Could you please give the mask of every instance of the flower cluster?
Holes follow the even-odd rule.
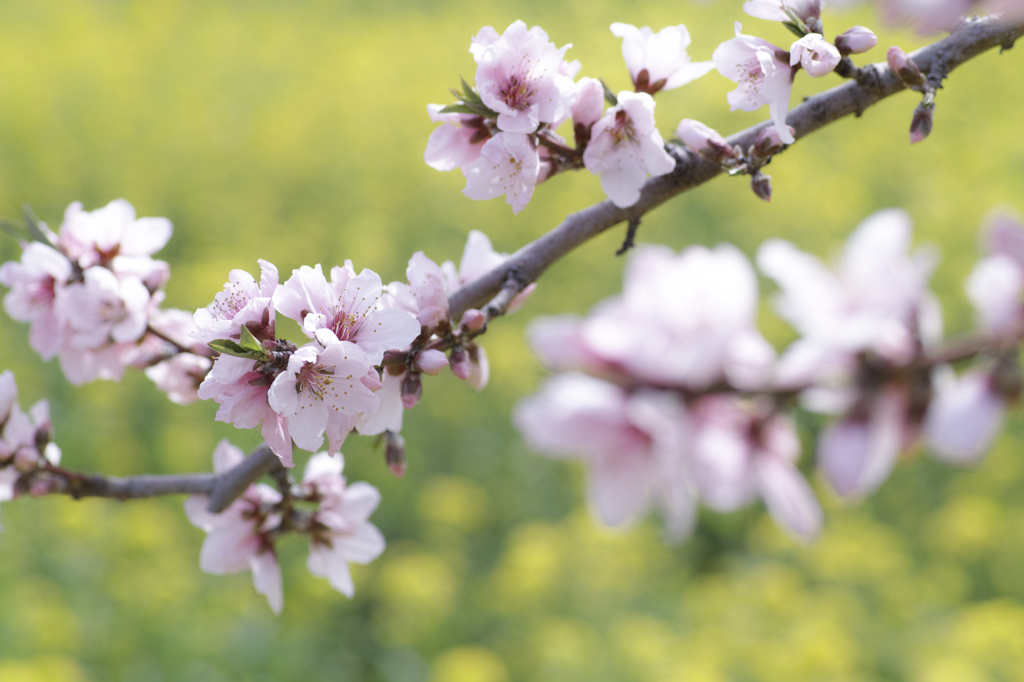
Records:
[[[260,282],[242,270],[232,271],[224,289],[209,307],[195,311],[192,336],[220,353],[199,390],[199,397],[220,403],[216,418],[244,429],[260,427],[262,436],[285,466],[292,467],[292,443],[305,451],[319,451],[326,435],[329,453],[335,453],[353,429],[364,435],[400,432],[403,412],[417,403],[422,391],[421,374],[437,374],[450,364],[454,374],[482,390],[488,374],[486,353],[471,340],[483,325],[483,314],[475,310],[466,313],[459,328],[451,324],[447,296],[502,262],[508,256],[495,253],[486,235],[472,231],[459,269],[449,262],[440,267],[420,252],[411,258],[407,272],[410,284],[392,283],[385,289],[379,276],[368,268],[357,273],[350,261],[331,270],[329,281],[320,265],[293,270],[291,277],[281,285],[276,267],[262,260]],[[276,319],[279,314],[298,322],[307,338],[301,347],[276,335]]]
[[[22,492],[28,492],[33,495],[41,495],[50,492],[46,479],[37,479],[36,474],[60,463],[61,451],[52,440],[54,435],[47,400],[41,400],[35,403],[26,414],[18,404],[18,390],[13,372],[6,370],[0,374],[0,502],[9,501]]]
[[[757,330],[757,279],[749,261],[733,246],[691,247],[678,255],[659,247],[638,248],[627,267],[622,294],[598,305],[587,318],[565,317],[537,321],[531,328],[531,343],[544,365],[560,373],[516,409],[515,423],[535,449],[556,455],[582,457],[589,465],[590,495],[602,520],[613,525],[637,518],[653,503],[665,516],[670,536],[682,537],[692,528],[697,503],[727,512],[760,497],[777,523],[799,539],[811,539],[821,527],[821,508],[797,466],[801,445],[789,411],[797,401],[809,410],[837,416],[819,437],[816,462],[824,478],[841,497],[854,498],[873,492],[888,476],[900,456],[923,439],[940,459],[960,464],[976,461],[988,448],[999,429],[1006,405],[1022,391],[1016,349],[1024,329],[1024,228],[1005,216],[994,221],[986,235],[988,254],[968,280],[968,294],[978,308],[983,335],[971,346],[941,350],[942,315],[926,283],[936,260],[928,250],[910,253],[911,223],[905,212],[890,210],[872,216],[853,232],[835,269],[781,240],[769,240],[756,257],[760,271],[778,283],[777,312],[802,335],[780,357]],[[971,361],[977,365],[958,377],[949,363]]]
[[[190,496],[185,503],[185,510],[191,523],[207,533],[200,555],[200,567],[205,572],[219,575],[251,569],[256,590],[265,595],[272,610],[278,614],[283,606],[282,576],[275,549],[275,541],[286,532],[306,533],[310,538],[309,570],[314,575],[327,578],[335,589],[351,598],[355,592],[348,563],[370,563],[384,551],[385,541],[380,532],[368,519],[380,502],[379,492],[367,483],[359,482],[349,485],[342,475],[344,460],[340,454],[317,453],[308,461],[302,483],[298,486],[284,485],[283,492],[264,484],[253,484],[223,512],[214,515],[207,510],[207,496]],[[214,453],[214,471],[221,472],[232,469],[244,459],[242,451],[225,440],[219,443]]]
[[[530,202],[535,186],[562,170],[584,168],[599,176],[603,190],[618,207],[635,205],[646,177],[667,174],[676,166],[655,126],[653,93],[682,86],[713,69],[711,62],[693,63],[687,53],[690,37],[685,25],[668,27],[655,34],[649,29],[618,23],[611,25],[612,34],[623,39],[622,51],[636,92],[606,93],[603,83],[590,77],[573,82],[582,65],[565,60],[566,45],[557,49],[540,27],[529,28],[519,20],[499,35],[492,27],[484,27],[473,39],[469,50],[478,64],[474,88],[464,83],[459,102],[448,106],[430,104],[427,111],[433,121],[442,123],[430,136],[424,158],[429,166],[444,171],[460,168],[466,177],[465,196],[480,200],[504,196],[516,214]],[[575,140],[571,148],[556,130],[571,118]],[[605,99],[613,106],[604,110]]]
[[[912,26],[923,34],[945,31],[953,32],[972,15],[997,15],[1008,21],[1017,21],[1024,18],[1024,2],[1016,0],[875,0],[883,16],[890,24]]]
[[[151,258],[169,239],[173,228],[166,218],[137,218],[133,207],[125,200],[115,200],[105,207],[88,213],[77,201],[67,208],[60,230],[55,234],[42,223],[32,223],[35,240],[23,242],[21,259],[0,265],[0,283],[11,289],[4,298],[5,309],[13,319],[30,323],[30,344],[46,361],[56,356],[67,379],[77,385],[99,379],[120,379],[126,366],[147,367],[147,374],[179,404],[195,400],[198,383],[211,366],[205,349],[191,349],[188,335],[192,319],[181,311],[159,308],[170,272],[168,263]]]

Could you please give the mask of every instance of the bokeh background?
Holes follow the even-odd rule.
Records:
[[[872,500],[846,508],[815,482],[827,509],[827,532],[814,546],[798,546],[777,530],[759,507],[728,515],[703,515],[694,538],[679,547],[662,544],[656,518],[624,533],[598,528],[586,509],[581,468],[529,453],[509,423],[510,410],[544,375],[523,341],[523,326],[537,314],[584,311],[619,288],[623,261],[612,255],[623,235],[617,227],[552,267],[525,310],[494,325],[484,341],[492,361],[492,383],[480,396],[448,375],[426,381],[424,401],[405,418],[410,470],[403,481],[391,477],[369,439],[352,438],[346,443],[347,475],[379,486],[385,499],[374,517],[390,544],[378,562],[355,570],[356,597],[349,601],[306,572],[304,540],[284,541],[285,612],[275,619],[245,574],[216,578],[197,568],[203,533],[187,524],[179,498],[132,502],[22,499],[4,505],[0,546],[0,681],[9,682],[360,680],[387,682],[904,680],[965,682],[1024,679],[1024,430],[1018,417],[976,471],[954,471],[921,453],[905,462]],[[38,0],[0,4],[0,213],[15,217],[26,200],[55,228],[67,203],[81,199],[90,210],[124,196],[144,215],[169,216],[176,234],[160,256],[172,264],[167,303],[189,310],[209,303],[233,267],[255,270],[257,258],[270,258],[285,272],[302,264],[353,262],[396,281],[413,250],[457,262],[468,230],[481,229],[509,252],[602,197],[597,180],[584,172],[545,184],[518,218],[502,201],[473,202],[461,196],[462,174],[433,172],[421,160],[431,125],[424,108],[475,72],[467,42],[482,24],[502,29],[517,17],[542,26],[591,74],[621,90],[629,84],[610,22],[690,26],[695,59],[707,59],[740,18],[749,31],[788,45],[785,29],[742,15],[738,0],[711,3],[593,0],[501,3],[399,1]],[[770,205],[753,197],[745,179],[720,178],[645,217],[640,238],[677,247],[730,241],[752,255],[763,239],[779,234],[820,255],[834,254],[858,221],[879,208],[902,206],[916,218],[916,241],[936,243],[946,257],[933,281],[953,332],[972,325],[961,284],[976,258],[977,225],[995,205],[1024,206],[1024,137],[1020,132],[1024,56],[1018,50],[972,60],[940,92],[932,138],[910,149],[907,131],[915,96],[902,95],[803,140],[770,166],[776,193]],[[215,404],[172,405],[140,374],[74,389],[27,347],[25,327],[1,318],[2,365],[16,371],[24,405],[47,396],[68,466],[119,474],[206,470],[219,438],[251,449],[257,436],[213,421]],[[730,113],[724,98],[732,84],[716,73],[658,98],[658,119],[666,137],[685,115],[729,134],[767,115]],[[856,23],[879,27],[872,11],[825,15],[829,37]],[[919,47],[918,35],[880,31],[881,45],[865,57],[879,62],[890,44]],[[793,337],[765,303],[761,325],[780,347]],[[836,84],[800,77],[795,97]],[[3,260],[17,257],[19,247],[9,238],[0,245]]]

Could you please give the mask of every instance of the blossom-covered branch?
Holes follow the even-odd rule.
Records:
[[[483,306],[500,291],[510,272],[515,270],[524,282],[533,282],[554,262],[589,239],[618,224],[638,217],[676,196],[716,177],[723,172],[722,166],[674,145],[668,146],[676,160],[676,168],[669,174],[649,179],[644,186],[637,203],[628,208],[619,208],[611,201],[605,201],[571,215],[561,224],[543,236],[518,250],[508,261],[452,295],[448,304],[456,317],[466,310]],[[794,129],[796,139],[802,138],[830,123],[850,115],[861,115],[872,105],[905,89],[906,85],[884,62],[865,67],[877,75],[866,84],[852,81],[811,97],[790,111],[786,119],[787,125]],[[992,17],[968,22],[955,33],[910,55],[924,74],[940,68],[947,75],[957,66],[984,52],[996,47],[1007,49],[1024,33],[1024,23],[1008,24]],[[752,145],[761,131],[773,125],[771,121],[766,121],[728,137],[728,146],[746,149]]]

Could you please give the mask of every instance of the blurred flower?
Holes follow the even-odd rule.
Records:
[[[55,356],[63,342],[63,323],[56,313],[55,304],[57,297],[72,276],[73,268],[72,263],[56,249],[38,242],[24,244],[20,261],[9,261],[0,266],[0,284],[10,288],[4,299],[5,310],[15,321],[31,323],[29,339],[31,347],[47,361]]]
[[[193,402],[199,398],[198,389],[212,366],[212,359],[190,353],[176,353],[166,360],[144,369],[146,376],[155,383],[157,388],[166,393],[172,402],[183,405]]]
[[[305,471],[303,485],[314,490],[322,499],[312,521],[311,544],[307,565],[313,575],[326,578],[335,589],[350,598],[354,595],[354,586],[348,564],[353,562],[363,564],[373,561],[384,551],[385,541],[381,533],[368,519],[380,502],[380,494],[376,488],[362,481],[347,486],[342,475],[344,460],[339,452],[334,458],[326,453],[319,453],[310,458]]]
[[[570,113],[573,120],[577,147],[584,145],[589,142],[591,136],[590,132],[591,128],[602,116],[605,102],[604,87],[599,80],[592,78],[582,78],[576,85],[576,93],[575,102],[571,108]]]
[[[965,373],[958,377],[951,372],[937,373],[934,397],[929,407],[924,424],[924,434],[929,446],[939,459],[956,464],[969,464],[978,461],[988,450],[1001,429],[1007,401],[996,392],[990,372],[974,370]]]
[[[109,268],[115,257],[148,257],[165,246],[172,233],[172,224],[165,218],[136,218],[135,210],[131,204],[123,199],[116,199],[103,208],[89,212],[84,210],[81,202],[74,202],[67,207],[59,235],[57,245],[71,260],[76,261],[83,270],[99,264]]]
[[[677,135],[680,139],[690,150],[699,154],[710,161],[721,164],[729,160],[734,160],[738,157],[733,147],[716,131],[698,121],[690,119],[683,119],[677,129]]]
[[[788,53],[762,39],[741,34],[741,24],[735,22],[736,37],[719,45],[713,54],[714,65],[722,75],[739,84],[737,89],[726,95],[732,110],[755,111],[765,104],[769,105],[769,113],[779,131],[781,139],[787,144],[792,144],[794,140],[786,125],[786,118],[794,74],[789,62],[791,58]]]
[[[965,285],[968,296],[977,313],[979,324],[992,334],[1003,336],[1013,333],[1020,324],[1024,315],[1024,302],[1021,297],[1024,290],[1024,227],[1015,218],[1003,213],[996,213],[989,220],[983,234],[983,251],[988,255],[976,265]]]
[[[821,9],[825,3],[821,0],[748,0],[744,3],[743,10],[746,14],[754,17],[772,21],[791,22],[792,20],[787,11],[788,10],[805,23],[812,18],[820,18]]]
[[[590,142],[583,156],[584,166],[593,174],[600,175],[602,188],[616,206],[623,207],[633,206],[639,199],[641,189],[648,176],[659,176],[672,172],[676,161],[664,150],[664,142],[655,125],[654,114],[655,102],[647,93],[632,93],[625,91],[618,94],[618,104],[606,111],[602,118],[593,125]]]
[[[613,23],[610,28],[613,35],[623,39],[622,53],[637,92],[645,92],[652,95],[662,90],[670,90],[684,85],[706,74],[714,68],[713,62],[692,62],[686,50],[691,41],[686,25],[669,26],[655,34],[649,27],[638,28],[632,25],[621,23]]]
[[[207,511],[208,499],[205,495],[192,495],[183,503],[186,513],[191,523],[207,533],[200,555],[200,567],[203,572],[219,575],[238,572],[249,568],[252,572],[256,590],[265,595],[273,612],[279,614],[283,606],[283,594],[280,568],[269,532],[279,525],[281,516],[267,510],[281,501],[281,496],[275,489],[263,484],[250,485],[245,492],[220,514],[213,514]],[[244,459],[244,453],[225,439],[219,443],[214,453],[214,471],[220,473],[231,469]]]
[[[542,122],[552,124],[564,119],[573,103],[575,94],[575,85],[563,66],[565,52],[571,45],[556,48],[539,26],[528,29],[523,21],[515,21],[499,37],[492,27],[484,27],[473,40],[470,50],[478,64],[476,75],[476,88],[484,104],[499,114],[496,123],[499,129],[507,133],[533,133]]]

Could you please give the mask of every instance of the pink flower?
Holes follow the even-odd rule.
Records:
[[[404,310],[416,316],[418,323],[424,327],[433,328],[441,321],[449,319],[448,294],[448,285],[445,275],[437,264],[420,251],[415,253],[409,261],[406,272],[408,283],[393,282],[388,285],[387,292],[382,299],[387,306]]]
[[[575,102],[572,107],[570,113],[575,126],[582,126],[588,133],[585,140],[589,140],[589,131],[592,125],[602,117],[605,99],[603,86],[599,80],[587,77],[581,79],[576,85],[576,91]],[[577,144],[580,143],[578,129],[577,131]]]
[[[734,397],[710,396],[698,400],[691,408],[692,446],[692,476],[700,498],[716,511],[731,512],[748,504],[756,497],[763,498],[771,516],[781,528],[799,540],[810,541],[821,531],[822,511],[814,493],[795,465],[800,453],[800,443],[791,419],[780,415],[764,417]]]
[[[38,242],[33,242],[25,245],[20,261],[9,261],[0,266],[0,283],[11,289],[4,298],[4,307],[8,314],[17,321],[31,323],[30,344],[44,359],[49,360],[56,354],[62,343],[63,322],[55,313],[55,300],[72,275],[72,264],[64,255],[52,248]]]
[[[289,359],[287,369],[276,377],[270,389],[268,399],[272,409],[288,420],[288,430],[295,444],[302,449],[314,451],[320,448],[326,430],[332,454],[339,447],[362,413],[375,411],[379,404],[377,396],[360,381],[373,368],[373,363],[356,343],[337,340],[329,330],[322,329],[317,332],[317,341],[298,349]]]
[[[372,486],[361,481],[347,486],[342,475],[344,460],[340,453],[334,459],[325,453],[319,453],[312,457],[306,467],[303,484],[323,497],[314,519],[308,567],[313,575],[326,578],[335,589],[350,598],[354,596],[354,587],[348,563],[366,564],[379,557],[385,547],[385,540],[381,533],[368,519],[380,502],[380,493]]]
[[[60,229],[58,245],[69,258],[77,262],[84,269],[97,265],[108,265],[117,256],[130,257],[147,257],[160,250],[168,241],[172,232],[171,222],[164,218],[136,218],[135,210],[130,203],[122,199],[111,201],[106,207],[89,212],[84,211],[81,202],[74,202],[66,209],[63,223]]]
[[[769,113],[785,143],[792,144],[795,140],[786,127],[786,117],[792,87],[794,72],[789,63],[791,57],[781,49],[762,39],[741,34],[741,24],[735,22],[736,37],[719,45],[713,54],[714,65],[722,75],[739,84],[737,89],[726,95],[732,110],[755,111],[765,104],[769,105]]]
[[[525,134],[504,132],[491,137],[482,147],[480,159],[462,169],[467,181],[464,194],[473,200],[486,200],[505,195],[507,203],[512,206],[515,214],[523,210],[530,201],[540,173],[540,156],[532,140]]]
[[[409,313],[398,308],[380,308],[383,287],[379,275],[366,268],[357,275],[350,260],[343,267],[332,267],[330,284],[326,279],[319,264],[313,268],[305,266],[293,271],[292,276],[274,293],[274,304],[280,313],[300,323],[306,335],[312,338],[322,331],[328,331],[338,340],[355,343],[368,357],[371,365],[379,364],[386,350],[404,348],[420,334],[420,325]]]
[[[790,52],[790,65],[794,66],[799,63],[811,77],[818,77],[829,75],[838,64],[842,58],[837,48],[823,38],[820,34],[810,33],[793,43]]]
[[[966,283],[967,294],[976,310],[980,324],[991,333],[998,335],[1011,334],[1021,322],[1024,311],[1021,295],[1024,290],[1024,227],[1015,218],[1003,213],[997,213],[990,218],[983,232],[983,251],[990,255],[977,264]]]
[[[241,333],[241,327],[245,326],[259,339],[274,338],[275,312],[272,299],[279,281],[278,269],[269,261],[260,260],[261,279],[258,284],[249,273],[238,269],[232,270],[222,292],[218,293],[209,307],[196,310],[194,317],[196,328],[190,335],[205,344],[220,339],[239,340]]]
[[[183,405],[193,402],[199,398],[198,389],[213,365],[209,358],[189,353],[178,353],[165,360],[145,369],[146,376],[155,383],[158,389],[168,394],[168,398],[175,403]]]
[[[637,91],[652,94],[662,90],[670,90],[684,85],[706,74],[714,68],[713,62],[692,62],[686,50],[691,41],[686,25],[668,26],[656,34],[648,27],[639,28],[625,23],[613,23],[610,28],[613,35],[623,39],[622,50],[623,56]]]
[[[985,454],[1000,431],[1007,403],[993,387],[993,377],[986,371],[970,371],[958,377],[951,372],[936,373],[935,392],[924,423],[924,437],[938,458],[954,464],[970,464],[976,462]]]
[[[496,123],[499,129],[507,133],[532,133],[543,123],[554,123],[563,119],[572,105],[575,93],[575,86],[570,76],[563,74],[564,55],[570,44],[557,49],[540,27],[527,28],[524,22],[516,21],[507,28],[504,34],[495,39],[496,32],[488,26],[482,29],[470,50],[478,64],[476,75],[476,87],[484,104],[499,114]]]
[[[120,280],[107,268],[97,266],[86,269],[83,275],[85,281],[68,284],[57,304],[58,315],[67,321],[68,331],[66,343],[75,348],[93,349],[102,347],[109,342],[120,343],[140,340],[147,328],[150,299],[150,291],[137,278],[127,278]]]
[[[406,374],[393,375],[385,370],[382,378],[381,387],[375,394],[380,402],[377,410],[372,412],[364,412],[357,421],[356,428],[360,434],[369,436],[382,434],[386,431],[397,433],[401,431],[405,407],[402,400],[402,384]]]
[[[860,54],[868,51],[876,46],[878,41],[877,36],[869,29],[862,26],[855,26],[836,38],[835,45],[841,55],[846,56],[850,54]]]
[[[698,121],[690,119],[683,119],[677,129],[677,135],[684,144],[692,151],[716,163],[722,163],[728,160],[736,158],[736,153],[732,146],[716,131]]]
[[[205,495],[190,496],[183,505],[191,523],[207,533],[200,555],[201,571],[217,575],[239,572],[248,568],[252,571],[255,586],[258,592],[265,595],[273,612],[279,614],[283,606],[283,594],[280,568],[269,532],[279,524],[279,515],[270,510],[282,500],[280,494],[269,486],[258,484],[249,487],[240,497],[221,513],[213,514],[207,511],[208,499]],[[219,443],[214,453],[214,470],[218,473],[231,469],[244,459],[244,453],[225,439]]]
[[[793,21],[787,13],[787,9],[805,23],[810,19],[820,18],[821,9],[824,4],[823,0],[748,0],[744,3],[743,11],[750,16],[771,21],[788,22]]]
[[[440,113],[444,105],[428,104],[427,108],[431,121],[444,124],[434,129],[429,138],[424,156],[427,165],[440,171],[449,171],[470,165],[479,158],[483,144],[490,138],[491,133],[484,119],[480,116],[455,113]]]
[[[269,405],[268,396],[270,385],[267,381],[268,375],[255,371],[255,361],[221,354],[214,363],[212,369],[198,389],[198,398],[205,400],[214,399],[220,406],[216,414],[216,420],[232,424],[240,429],[252,429],[261,426],[261,435],[286,468],[294,466],[292,458],[292,441],[289,431],[287,417],[279,414]]]
[[[921,35],[942,31],[953,31],[960,23],[965,16],[974,12],[978,3],[974,0],[880,0],[878,4],[883,16],[888,23],[894,25],[907,25],[915,27]]]
[[[775,356],[774,351],[755,328],[758,299],[756,275],[744,255],[731,245],[721,245],[713,250],[700,246],[691,247],[678,254],[666,248],[647,246],[636,249],[627,266],[622,294],[598,305],[583,325],[583,339],[591,351],[607,363],[646,383],[702,390],[716,382],[727,381],[738,388],[751,388],[762,385],[769,379]]]
[[[614,526],[630,523],[644,514],[653,503],[665,516],[668,535],[678,540],[689,534],[696,519],[696,501],[692,493],[684,451],[687,435],[686,414],[681,404],[670,393],[638,393],[630,395],[615,385],[580,374],[566,373],[548,380],[539,393],[520,402],[513,415],[514,422],[532,448],[556,456],[580,457],[588,465],[588,496],[603,523]]]
[[[622,92],[618,96],[618,105],[607,110],[602,118],[592,126],[591,139],[583,156],[584,166],[593,174],[600,175],[602,188],[616,206],[622,208],[631,206],[639,200],[641,188],[649,175],[656,177],[671,172],[675,166],[675,160],[664,150],[664,142],[655,125],[654,114],[655,102],[647,93]]]

